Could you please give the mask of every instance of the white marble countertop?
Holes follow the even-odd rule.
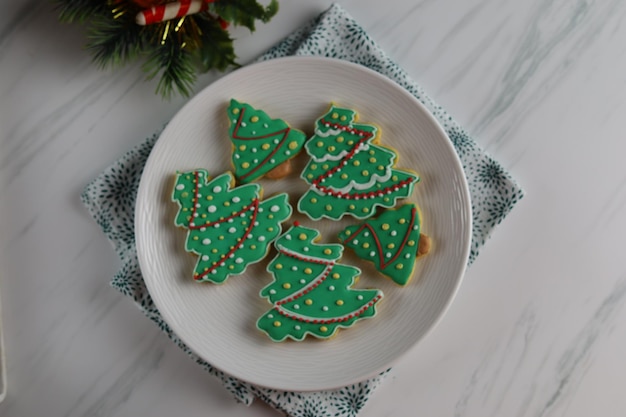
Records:
[[[626,308],[626,215],[626,143],[622,123],[626,108],[626,1],[577,0],[355,1],[339,1],[362,24],[363,28],[521,182],[527,195],[497,230],[467,274],[456,299],[438,327],[396,365],[388,378],[359,416],[626,416]],[[78,26],[60,25],[48,2],[1,2],[0,33],[0,275],[9,389],[0,414],[7,417],[56,416],[274,416],[278,413],[258,401],[249,408],[234,402],[220,384],[191,361],[107,281],[119,266],[114,251],[79,201],[80,191],[100,171],[171,118],[186,100],[163,101],[153,94],[155,83],[146,83],[138,64],[107,72],[96,68],[83,48],[86,33]],[[235,29],[237,52],[244,63],[329,6],[329,1],[282,2],[280,14],[253,34]],[[197,91],[220,76],[215,74],[201,77]]]

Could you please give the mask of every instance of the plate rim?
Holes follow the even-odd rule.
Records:
[[[138,262],[141,271],[141,265],[146,263],[144,245],[142,234],[138,233],[141,217],[140,212],[145,212],[142,195],[146,193],[146,177],[150,167],[155,161],[158,148],[163,142],[162,138],[175,125],[174,120],[183,117],[184,113],[194,106],[209,90],[214,89],[227,82],[232,75],[255,71],[265,66],[275,66],[291,61],[295,61],[347,66],[359,72],[365,72],[390,85],[417,105],[439,132],[446,138],[445,145],[452,156],[457,169],[462,173],[459,191],[461,198],[465,203],[463,212],[465,216],[465,235],[463,241],[461,257],[466,260],[463,264],[459,266],[453,288],[436,316],[428,325],[425,331],[407,348],[386,364],[369,371],[367,377],[354,377],[343,382],[303,389],[298,389],[249,379],[245,376],[227,369],[215,365],[209,362],[186,341],[184,337],[177,333],[167,316],[167,308],[163,309],[159,301],[152,296],[154,288],[150,280],[141,272],[147,289],[163,320],[192,352],[215,368],[241,381],[262,387],[272,389],[299,392],[309,392],[342,388],[348,385],[358,383],[377,376],[389,369],[422,342],[439,324],[446,314],[457,295],[465,274],[471,248],[472,224],[473,216],[468,182],[460,159],[447,133],[432,112],[417,98],[398,83],[386,76],[362,65],[337,58],[316,56],[287,56],[255,62],[228,73],[203,88],[181,107],[170,120],[157,139],[146,161],[139,183],[134,214],[134,227]]]

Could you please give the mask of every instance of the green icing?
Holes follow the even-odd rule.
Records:
[[[278,237],[281,231],[280,223],[288,219],[292,213],[287,194],[279,194],[261,202],[259,198],[261,187],[257,184],[244,185],[231,189],[234,182],[232,174],[228,172],[210,180],[206,169],[177,173],[172,199],[179,207],[175,220],[175,225],[187,229],[185,250],[198,256],[193,275],[195,280],[201,282],[209,281],[218,284],[225,282],[229,276],[243,273],[249,264],[256,263],[266,256],[270,243]]]
[[[241,183],[249,183],[261,177],[282,163],[295,156],[300,152],[306,140],[306,136],[302,131],[292,128],[283,120],[270,118],[264,111],[256,109],[248,104],[232,99],[227,111],[230,125],[229,130],[229,136],[233,144],[232,161],[236,176]]]
[[[375,305],[382,297],[382,291],[374,289],[355,289],[351,288],[360,273],[359,268],[335,263],[343,253],[343,245],[335,244],[318,245],[313,242],[320,236],[317,230],[295,225],[273,243],[279,253],[270,263],[267,268],[274,278],[273,282],[262,289],[260,295],[273,303],[273,308],[260,317],[256,325],[274,341],[279,342],[289,338],[300,341],[308,334],[323,339],[333,336],[339,328],[351,327],[356,321],[376,315]]]
[[[373,262],[379,271],[390,278],[399,285],[406,285],[412,276],[416,259],[420,236],[420,222],[419,211],[414,204],[406,204],[395,210],[387,210],[377,218],[368,220],[359,225],[350,226],[339,233],[339,239],[348,247],[354,250],[357,256],[365,260]]]
[[[330,110],[315,122],[315,135],[305,144],[305,148],[311,159],[300,176],[311,186],[298,202],[298,210],[314,220],[325,218],[336,220],[347,214],[360,219],[365,219],[375,214],[378,206],[389,208],[395,206],[397,199],[408,197],[412,192],[414,184],[419,181],[419,177],[413,173],[393,168],[397,154],[392,150],[374,143],[379,131],[375,125],[355,123],[357,115],[354,110],[331,106]]]

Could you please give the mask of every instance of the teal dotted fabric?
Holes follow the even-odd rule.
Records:
[[[122,266],[112,279],[111,285],[133,300],[142,312],[149,318],[177,345],[210,374],[220,379],[224,386],[238,401],[248,405],[257,397],[286,415],[296,417],[312,416],[319,417],[355,417],[388,374],[388,370],[369,380],[340,389],[320,392],[285,392],[253,386],[224,374],[194,354],[178,337],[164,321],[148,293],[138,264],[134,230],[134,210],[138,186],[145,163],[160,133],[157,132],[108,168],[86,187],[81,198],[90,213],[114,247]],[[461,160],[469,183],[473,212],[472,250],[468,262],[472,262],[496,225],[502,221],[524,193],[507,172],[493,159],[486,154],[446,112],[424,93],[421,87],[410,78],[407,73],[391,60],[357,23],[339,5],[334,5],[307,26],[296,32],[272,48],[259,59],[264,60],[291,55],[314,55],[338,58],[360,64],[384,74],[411,92],[435,115],[448,134]]]

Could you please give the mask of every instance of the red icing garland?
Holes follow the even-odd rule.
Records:
[[[380,262],[380,268],[384,269],[390,264],[394,262],[401,253],[403,249],[406,245],[415,222],[416,208],[413,208],[411,212],[411,220],[402,242],[395,255],[387,262],[384,261],[384,254],[381,243],[376,232],[369,223],[364,223],[343,243],[347,243],[352,240],[363,231],[366,227],[372,234],[376,244],[379,256]]]
[[[349,320],[360,315],[368,309],[382,297],[380,294],[379,294],[367,304],[360,309],[344,317],[335,318],[327,319],[309,319],[288,314],[280,309],[277,305],[273,309],[280,314],[288,318],[302,322],[317,324],[329,324],[339,322],[344,322]]]
[[[263,135],[264,136],[248,137],[244,137],[237,135],[245,113],[245,107],[242,107],[235,127],[233,131],[233,138],[240,140],[255,140],[262,139],[279,135],[280,134],[284,134],[280,140],[280,141],[268,156],[264,159],[255,167],[252,170],[245,174],[240,176],[242,180],[248,177],[253,174],[271,159],[278,151],[282,147],[286,140],[291,129],[289,126],[281,130]]]

